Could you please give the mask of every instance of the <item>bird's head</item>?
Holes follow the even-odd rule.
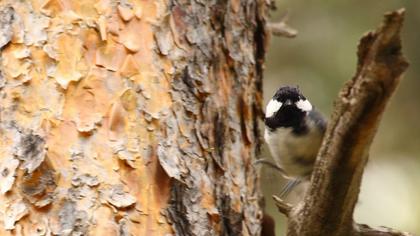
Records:
[[[312,110],[312,106],[310,102],[306,99],[297,87],[289,86],[285,86],[279,88],[273,97],[267,105],[266,109],[265,124],[271,129],[275,129],[279,127],[294,127],[299,126],[305,116]]]

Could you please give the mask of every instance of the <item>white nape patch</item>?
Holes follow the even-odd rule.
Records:
[[[271,99],[266,108],[266,116],[267,118],[272,116],[273,114],[279,110],[282,105],[282,103],[274,99]]]
[[[305,111],[307,112],[312,110],[312,106],[310,102],[307,100],[300,100],[296,102],[296,105],[300,110]]]

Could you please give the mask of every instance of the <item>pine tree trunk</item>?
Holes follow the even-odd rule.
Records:
[[[260,196],[257,173],[252,165],[260,144],[257,122],[261,114],[262,92],[262,68],[265,46],[265,19],[267,4],[265,0],[199,1],[180,1],[45,0],[20,1],[4,0],[0,2],[0,47],[1,53],[0,74],[0,235],[259,235],[262,215],[258,202]]]

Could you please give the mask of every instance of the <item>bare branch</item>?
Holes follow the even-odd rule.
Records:
[[[293,38],[297,36],[298,32],[296,29],[294,29],[287,24],[287,23],[289,16],[289,11],[286,11],[284,15],[281,18],[279,22],[269,22],[267,25],[268,29],[270,30],[273,35],[283,37],[289,38]]]
[[[278,22],[276,23],[268,23],[267,27],[271,32],[273,35],[283,37],[290,38],[294,38],[298,34],[297,30],[294,29],[289,26],[284,22]]]
[[[357,235],[364,236],[413,236],[415,235],[405,232],[401,232],[387,227],[373,228],[370,227],[364,224],[357,224],[355,228],[356,230],[359,234]]]
[[[404,9],[386,14],[382,25],[375,31],[367,34],[361,39],[358,49],[358,66],[356,74],[344,87],[335,103],[335,108],[330,122],[311,177],[311,185],[305,196],[304,201],[293,209],[293,216],[289,220],[288,235],[327,235],[331,236],[360,235],[359,228],[353,226],[353,211],[357,201],[364,167],[368,159],[369,149],[378,126],[382,114],[388,101],[393,93],[408,65],[401,51],[400,31],[404,20]]]

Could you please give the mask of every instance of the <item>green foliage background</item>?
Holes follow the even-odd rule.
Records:
[[[406,20],[403,32],[403,50],[411,65],[384,115],[381,125],[370,152],[370,160],[365,173],[361,193],[355,215],[356,221],[374,226],[383,225],[420,234],[420,88],[420,81],[418,77],[420,73],[420,0],[355,0],[351,1],[325,0],[276,0],[277,11],[272,12],[271,21],[279,20],[286,10],[290,11],[289,25],[300,31],[296,39],[272,37],[268,52],[264,86],[265,101],[269,100],[277,88],[282,85],[298,85],[311,102],[328,117],[332,109],[334,100],[343,84],[353,76],[356,66],[356,49],[359,40],[364,33],[377,27],[382,20],[383,12],[406,7]],[[266,211],[275,218],[277,235],[284,235],[285,219],[276,209],[270,196],[279,192],[283,185],[283,180],[276,172],[263,167],[262,181],[267,203]],[[299,194],[295,193],[289,199],[292,203]],[[271,155],[265,150],[262,157],[266,158]]]

